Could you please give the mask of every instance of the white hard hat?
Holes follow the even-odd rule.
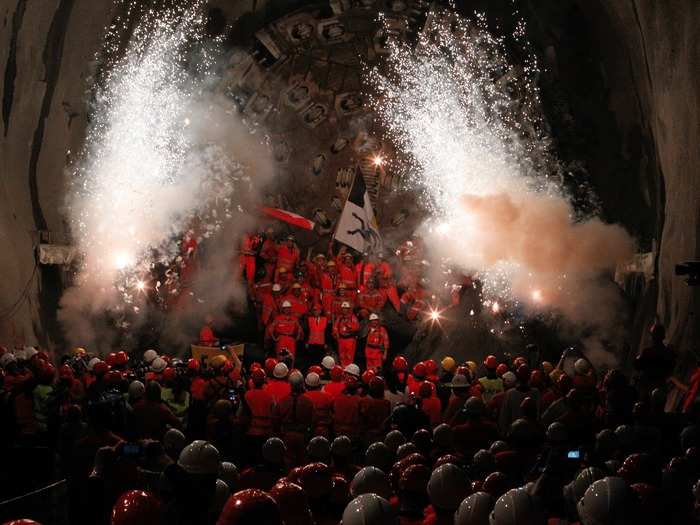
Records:
[[[321,364],[321,365],[324,369],[328,370],[331,370],[335,365],[335,361],[333,357],[331,356],[326,356],[322,359]]]
[[[37,354],[38,354],[38,351],[33,347],[29,346],[25,346],[22,350],[21,359],[28,361]]]
[[[375,313],[371,313],[369,317],[369,319],[370,321],[379,320],[379,316]]]
[[[226,482],[221,479],[217,479],[215,485],[214,497],[210,500],[209,511],[212,515],[218,516],[221,512],[228,499],[231,492]]]
[[[501,496],[497,501],[490,517],[490,525],[539,525],[545,523],[545,518],[538,499],[527,490],[521,487],[512,489]]]
[[[607,477],[593,482],[578,503],[577,508],[579,516],[583,525],[613,524],[623,522],[622,517],[629,513],[630,491],[626,481],[620,477]]]
[[[406,442],[405,436],[398,430],[391,430],[385,437],[384,442],[387,447],[395,454],[398,448]]]
[[[359,471],[354,477],[350,485],[350,493],[353,497],[357,497],[363,494],[374,493],[386,499],[391,498],[391,489],[386,474],[381,470],[373,466],[366,466]]]
[[[167,362],[161,357],[157,357],[151,361],[150,367],[153,372],[159,373],[163,371],[167,366]]]
[[[190,474],[218,474],[220,459],[219,451],[209,442],[202,440],[195,440],[184,448],[180,454],[177,463],[184,471]]]
[[[272,291],[275,292],[279,292],[283,289],[282,288],[280,284],[274,284],[272,287]]]
[[[347,374],[357,377],[359,377],[361,372],[359,366],[353,363],[351,363],[344,368],[344,372]]]
[[[571,500],[575,505],[585,494],[586,490],[596,481],[605,477],[605,473],[600,469],[596,467],[587,467],[580,472],[572,482],[565,486],[565,494],[570,496]]]
[[[152,361],[158,357],[158,353],[154,350],[152,349],[148,349],[150,350],[145,351],[143,355],[143,360],[146,364],[150,364]]]
[[[186,444],[186,437],[179,429],[171,428],[164,434],[163,441],[163,446],[168,454],[175,454],[179,455]],[[143,389],[143,384],[136,382],[142,385],[141,386]]]
[[[504,385],[505,388],[510,388],[514,386],[517,382],[517,377],[512,371],[508,371],[503,374],[502,378]]]
[[[282,307],[285,308],[291,308],[291,304],[290,301],[285,300],[284,302],[283,300]]]
[[[345,301],[341,303],[341,308],[350,308],[351,306],[349,302]]]
[[[307,456],[314,461],[327,462],[330,457],[331,444],[325,436],[314,436],[309,442],[306,448]]]
[[[432,472],[427,488],[427,491],[433,506],[443,510],[454,512],[459,506],[462,501],[467,495],[470,489],[470,482],[464,470],[457,466],[451,463],[442,464]]]
[[[8,352],[0,356],[0,367],[4,367],[3,368],[7,366],[11,363],[16,362],[17,358],[16,357],[13,353],[9,352]]]
[[[272,437],[267,439],[262,448],[262,455],[265,461],[272,464],[279,464],[283,463],[286,452],[286,447],[283,441],[280,438]]]
[[[342,516],[342,525],[390,525],[398,523],[394,509],[387,500],[376,494],[363,494],[352,500],[346,507]]]
[[[302,373],[298,370],[293,370],[289,375],[288,381],[289,379],[290,384],[295,385],[303,384],[304,380],[304,377]]]
[[[88,371],[92,371],[94,367],[97,363],[101,362],[101,359],[97,357],[93,357],[88,361],[87,368]]]
[[[483,492],[476,492],[463,500],[455,514],[454,525],[487,525],[494,502],[490,494]]]
[[[582,358],[578,358],[574,363],[574,369],[577,374],[584,375],[588,373],[590,369],[590,363],[586,360]]]
[[[135,380],[129,384],[128,392],[129,396],[135,399],[138,399],[143,397],[145,393],[145,386],[141,381]]]
[[[458,388],[465,387],[469,386],[469,382],[467,377],[465,375],[461,374],[457,374],[453,376],[453,377],[451,385],[453,388]]]
[[[274,368],[273,371],[273,376],[278,379],[283,379],[287,377],[289,371],[287,365],[284,363],[277,363]]]
[[[218,475],[219,479],[224,481],[228,487],[231,492],[235,491],[237,486],[240,479],[239,471],[235,464],[231,462],[220,462]]]
[[[317,388],[320,384],[320,378],[318,374],[314,372],[311,372],[307,374],[305,381],[306,385],[312,388]]]

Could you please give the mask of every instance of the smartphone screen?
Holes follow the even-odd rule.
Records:
[[[568,452],[567,457],[570,459],[580,459],[580,450],[572,450]]]

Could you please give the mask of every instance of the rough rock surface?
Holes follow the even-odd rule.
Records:
[[[680,349],[687,350],[700,340],[698,314],[699,290],[689,288],[674,273],[675,263],[700,257],[700,150],[698,146],[698,94],[700,90],[700,45],[694,35],[700,19],[700,3],[693,0],[566,1],[556,2],[519,2],[530,25],[540,21],[543,28],[534,43],[557,71],[563,101],[568,101],[574,120],[582,121],[594,139],[581,146],[592,182],[601,199],[606,218],[620,221],[638,237],[644,250],[657,246],[656,280],[644,291],[642,304],[653,305],[638,312],[637,331],[656,313],[668,327],[670,339]],[[57,268],[36,267],[35,249],[41,231],[52,232],[53,240],[60,242],[66,233],[61,211],[67,154],[79,148],[86,124],[85,93],[104,30],[115,15],[117,2],[102,0],[3,0],[0,4],[0,94],[2,123],[0,141],[0,242],[0,343],[52,345],[60,339],[54,314],[63,279]],[[279,17],[307,2],[295,1],[220,2],[213,2],[238,29],[235,38],[243,44],[261,24]],[[592,93],[583,89],[575,73],[580,70],[591,71],[600,83]],[[480,2],[462,1],[462,9],[473,10]],[[573,39],[581,36],[591,47],[583,50]],[[154,0],[142,4],[153,5],[160,3]]]

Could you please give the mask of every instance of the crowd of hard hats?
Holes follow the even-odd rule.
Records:
[[[71,523],[126,525],[179,524],[342,525],[417,524],[493,525],[698,523],[700,504],[700,432],[697,402],[687,411],[665,412],[664,377],[633,383],[619,370],[609,370],[601,378],[585,358],[576,359],[568,375],[561,363],[529,363],[527,355],[506,360],[488,356],[481,362],[458,363],[451,356],[412,364],[400,355],[381,368],[362,370],[353,362],[341,368],[330,355],[301,372],[289,361],[273,359],[248,364],[218,356],[205,363],[194,359],[183,361],[149,350],[138,356],[117,352],[100,359],[77,347],[56,369],[47,353],[28,348],[0,353],[4,445],[49,446],[56,452],[60,472],[68,479]]]

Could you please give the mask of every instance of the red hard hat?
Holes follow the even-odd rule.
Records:
[[[156,525],[160,523],[161,516],[160,507],[160,501],[153,495],[147,492],[139,490],[132,490],[122,494],[113,507],[110,525]]]
[[[485,478],[482,486],[482,490],[488,493],[496,500],[510,489],[512,485],[507,476],[501,472],[492,472]]]
[[[41,360],[46,362],[50,361],[48,353],[45,351],[41,350],[37,352],[37,353],[34,357],[39,360]]]
[[[110,368],[108,364],[107,363],[103,361],[99,361],[99,362],[95,364],[92,371],[94,375],[98,376],[102,376],[108,372]]]
[[[332,490],[332,471],[325,463],[312,463],[303,467],[301,473],[299,483],[307,494],[310,499],[317,500],[329,495]]]
[[[200,368],[200,362],[198,359],[194,358],[190,358],[187,363],[187,369],[193,372],[198,372]]]
[[[55,376],[56,372],[54,365],[50,363],[46,363],[39,372],[40,379],[45,382],[52,382]]]
[[[15,520],[8,521],[3,524],[4,525],[41,525],[40,523],[31,519],[17,519]]]
[[[250,370],[251,374],[256,369],[264,371],[262,365],[258,362],[253,362],[250,366],[249,370]]]
[[[128,363],[129,359],[128,354],[124,351],[118,351],[116,354],[116,364],[121,365],[125,365]]]
[[[264,367],[265,371],[268,376],[272,376],[275,367],[278,363],[278,361],[274,358],[270,358],[272,357],[266,359],[264,363]]]
[[[117,364],[117,354],[114,352],[110,352],[105,359],[105,362],[111,367]]]
[[[414,364],[413,370],[412,372],[414,377],[418,378],[422,378],[426,377],[427,370],[425,364],[422,362],[420,362],[415,365]]]
[[[245,525],[256,523],[274,525],[282,525],[282,521],[278,504],[268,493],[258,489],[247,489],[238,492],[230,496],[223,509],[216,524],[217,525]]]
[[[465,365],[460,365],[456,370],[455,375],[461,375],[468,378],[471,374],[471,371],[469,367]]]
[[[421,398],[430,398],[433,393],[434,384],[429,381],[424,381],[419,385],[418,393]]]
[[[106,383],[112,386],[118,386],[122,381],[123,377],[120,371],[114,370],[110,370],[107,374],[105,379]]]
[[[73,370],[70,365],[66,364],[63,364],[59,369],[59,378],[65,380],[74,378],[74,374]]]
[[[425,493],[427,485],[432,471],[426,465],[420,464],[414,464],[405,468],[399,477],[398,483],[399,491],[417,494]]]
[[[408,370],[408,363],[406,359],[402,356],[398,356],[394,358],[392,364],[392,368],[394,372],[404,372]]]
[[[270,495],[277,503],[281,514],[284,518],[285,525],[313,525],[313,520],[310,509],[307,496],[302,487],[285,479],[281,479],[274,485],[270,491]]]
[[[497,368],[498,364],[496,356],[492,355],[488,355],[484,360],[484,365],[489,369],[493,369]]]
[[[369,369],[364,372],[363,373],[361,377],[363,383],[367,385],[369,385],[373,377],[374,378],[376,374],[375,370]]]
[[[308,373],[316,373],[320,376],[323,376],[324,371],[322,367],[318,365],[313,365],[308,368],[307,374]]]
[[[172,381],[175,379],[176,375],[176,369],[171,367],[166,367],[162,374],[164,382],[165,381]]]
[[[260,386],[264,384],[266,378],[266,374],[261,368],[257,368],[253,370],[251,374],[251,378],[253,382],[256,386]]]
[[[409,455],[394,463],[389,474],[389,480],[392,487],[397,488],[400,478],[404,471],[406,469],[410,466],[419,464],[428,466],[428,462],[426,457],[417,452]]]
[[[542,388],[544,381],[544,377],[543,373],[539,370],[533,370],[530,375],[529,385],[534,388]]]
[[[330,373],[330,377],[332,381],[337,382],[341,381],[343,377],[343,370],[341,366],[337,365],[336,365],[331,369]]]
[[[454,464],[459,466],[461,463],[460,459],[456,456],[452,454],[444,454],[437,459],[435,463],[433,468],[436,468],[443,464],[450,463]]]
[[[516,371],[516,375],[519,380],[523,382],[527,382],[529,380],[530,374],[530,369],[528,365],[526,364],[522,364],[518,366]]]
[[[426,374],[429,376],[437,375],[439,369],[438,368],[438,364],[433,359],[429,359],[423,362],[426,370]]]
[[[332,490],[329,496],[330,503],[339,508],[345,508],[351,499],[348,480],[338,474],[332,475]]]
[[[525,358],[521,356],[519,356],[515,358],[513,362],[514,368],[517,369],[520,365],[525,364],[527,362]]]
[[[499,377],[506,373],[509,370],[507,365],[504,363],[499,363],[496,368],[496,372]]]

